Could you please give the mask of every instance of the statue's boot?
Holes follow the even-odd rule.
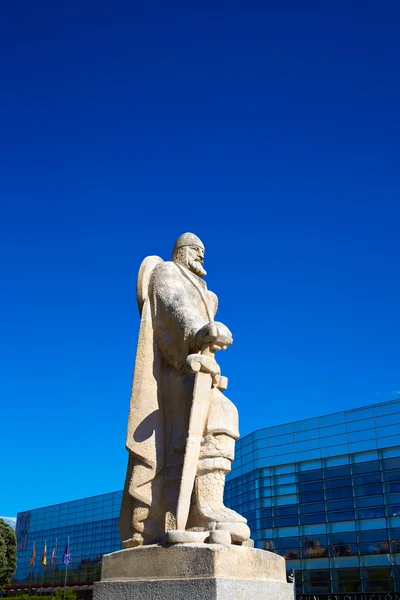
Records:
[[[244,542],[250,538],[250,531],[245,518],[233,510],[226,507],[223,502],[223,496],[226,474],[230,469],[230,460],[223,458],[215,458],[213,459],[204,459],[199,461],[198,473],[196,477],[194,494],[195,498],[195,505],[191,520],[193,522],[197,520],[210,531],[217,530],[229,531],[232,543],[240,543]],[[212,465],[215,469],[211,469]]]

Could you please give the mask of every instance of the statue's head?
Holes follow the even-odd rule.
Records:
[[[174,246],[173,253],[173,261],[186,267],[198,276],[203,277],[207,274],[203,266],[205,250],[204,246],[200,239],[195,234],[189,233],[184,233],[179,237]]]

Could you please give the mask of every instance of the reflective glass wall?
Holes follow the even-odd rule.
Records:
[[[13,583],[33,588],[51,585],[65,581],[65,565],[61,562],[69,537],[71,561],[68,566],[67,582],[83,584],[92,582],[100,578],[101,555],[121,549],[121,545],[117,524],[121,505],[122,491],[106,494],[19,513],[16,526],[18,563]],[[44,568],[41,563],[45,542],[47,549],[47,564]],[[35,565],[31,568],[30,563],[34,542],[36,549]],[[53,564],[50,564],[51,555],[57,543],[57,552]]]
[[[286,558],[288,570],[295,569],[298,593],[383,592],[400,591],[400,402],[396,401],[257,431],[237,442],[237,460],[227,482],[225,495],[227,504],[247,516],[256,547],[276,552]]]

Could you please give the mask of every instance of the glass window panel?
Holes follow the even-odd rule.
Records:
[[[359,551],[361,555],[384,554],[389,552],[389,541],[383,542],[373,542],[363,543],[359,544]]]
[[[295,516],[275,517],[274,520],[274,527],[288,527],[296,525],[298,525],[298,517],[296,514]],[[265,527],[270,527],[273,525],[269,525]]]
[[[314,560],[306,560],[304,563],[305,571],[303,571],[303,579],[306,579],[311,582],[317,582],[321,581],[330,582],[329,559],[316,559]]]
[[[382,459],[381,464],[383,470],[400,469],[400,457],[396,457],[394,458]]]
[[[300,514],[316,513],[325,511],[324,510],[324,504],[325,503],[321,502],[320,503],[308,504],[302,505],[301,503],[299,506],[299,510]]]
[[[336,434],[332,436],[327,436],[323,438],[321,438],[320,443],[321,447],[326,447],[335,446],[339,444],[346,444],[347,440],[347,437],[345,433],[341,434]]]
[[[373,412],[372,407],[367,407],[369,408],[364,408],[347,411],[345,411],[345,416],[347,424],[348,423],[353,421],[357,421],[368,418],[373,417]]]
[[[347,433],[347,439],[349,443],[357,442],[365,440],[374,439],[375,441],[375,430],[373,429],[368,429],[370,430],[355,431],[351,433]]]
[[[277,538],[290,537],[298,536],[299,532],[299,528],[297,527],[286,527],[284,528],[275,528],[274,533]]]
[[[350,475],[350,466],[348,465],[342,465],[344,466],[333,467],[324,469],[324,478],[326,479],[330,479],[340,477],[344,477]]]
[[[298,537],[283,537],[285,538],[276,539],[272,540],[274,550],[275,549],[279,549],[295,547],[299,547],[299,543],[300,541]]]
[[[295,441],[294,447],[296,452],[300,451],[316,449],[320,447],[320,442],[318,438],[314,439],[310,439],[302,441],[296,442]]]
[[[272,518],[262,518],[257,521],[257,528],[262,529],[267,529],[272,528],[273,524],[273,522]]]
[[[367,439],[357,442],[350,443],[348,444],[349,452],[351,453],[360,452],[368,450],[376,449],[377,445],[376,438],[371,438],[373,439]]]
[[[293,442],[293,434],[289,433],[291,434],[282,435],[272,438],[269,439],[269,446],[271,447]]]
[[[383,495],[378,495],[380,496],[364,497],[359,497],[355,498],[355,504],[356,508],[361,508],[373,506],[380,506],[384,504],[384,500]]]
[[[292,453],[294,451],[293,448],[293,444],[284,444],[286,445],[282,445],[271,447],[269,449],[269,453],[271,457],[286,454]]]
[[[339,541],[332,545],[331,556],[335,557],[358,556],[358,545],[355,543],[346,543]]]
[[[335,511],[342,510],[353,509],[354,505],[353,502],[353,498],[348,498],[346,499],[330,501],[327,502],[326,505],[328,511]]]
[[[270,456],[268,462],[270,466],[276,466],[274,465],[280,466],[285,463],[288,463],[294,459],[294,456],[292,451],[291,453],[284,455]]]
[[[354,510],[346,510],[348,511],[343,511],[331,512],[327,513],[327,521],[329,522],[346,521],[353,519],[354,519]]]
[[[375,460],[376,461],[361,462],[352,465],[351,469],[353,475],[377,471],[379,471],[379,461]]]
[[[400,492],[400,482],[389,482],[385,484],[386,490],[386,492],[393,493],[395,493]]]
[[[325,514],[325,512],[321,513],[309,514],[303,514],[299,516],[300,521],[299,521],[301,525],[307,525],[321,523],[325,523],[326,519]]]
[[[297,463],[297,470],[301,472],[314,470],[319,469],[321,469],[322,465],[322,461],[319,459],[313,459],[315,460],[310,460],[305,462],[299,463]]]
[[[373,407],[374,415],[377,416],[400,412],[400,402],[398,401],[396,402],[384,403],[384,404],[376,406]]]
[[[363,430],[373,430],[375,426],[375,423],[373,418],[365,420],[352,422],[347,423],[346,427],[347,429],[347,433],[350,434],[352,432]]]
[[[381,494],[383,490],[382,489],[382,484],[374,484],[370,485],[356,486],[354,488],[354,495],[357,496],[369,496]]]
[[[298,485],[299,492],[305,492],[322,491],[323,489],[323,483],[322,478],[321,480],[308,482],[300,483]]]
[[[275,505],[279,505],[296,504],[298,503],[298,499],[296,494],[292,494],[294,495],[287,495],[275,497]]]
[[[355,522],[353,521],[346,521],[348,522],[343,522],[331,523],[329,527],[330,527],[331,534],[332,533],[341,532],[345,532],[354,531],[355,529]]]
[[[329,543],[333,545],[346,544],[353,544],[357,543],[357,534],[354,532],[350,532],[346,533],[334,533],[329,536]]]
[[[282,517],[283,516],[293,515],[297,514],[298,510],[298,506],[296,505],[291,505],[287,506],[281,506],[279,507],[275,506],[273,510],[274,512],[274,516]]]
[[[259,440],[257,439],[267,438],[268,436],[268,429],[266,428],[262,429],[260,429],[254,432],[253,433],[253,438]]]
[[[381,592],[386,594],[390,592],[394,591],[394,580],[384,580],[380,581],[376,580],[377,581],[372,581],[368,582],[368,588],[371,593],[377,593]],[[381,556],[379,557],[369,557],[374,564],[377,560],[382,563],[386,557]],[[366,563],[367,557],[365,558],[364,564]]]
[[[375,519],[363,520],[357,521],[357,529],[361,531],[362,530],[372,530],[379,529],[377,530],[384,528],[386,525],[386,520],[383,518],[379,518]]]
[[[279,435],[291,433],[293,429],[293,425],[292,423],[288,423],[288,424],[279,425],[277,426],[273,426],[268,428],[268,432],[270,437],[275,436],[279,436]]]
[[[336,568],[347,568],[358,567],[359,565],[359,557],[357,556],[343,556],[339,557],[336,557],[332,559],[333,566]]]
[[[278,466],[276,466],[274,470],[276,475],[280,474],[293,473],[295,472],[295,466],[292,462],[291,464],[287,464]]]
[[[314,459],[320,458],[321,452],[319,448],[315,448],[317,449],[303,451],[299,452],[300,451],[296,452],[296,461],[300,462],[303,461],[308,461]]]
[[[375,567],[373,568],[369,567],[364,569],[364,575],[369,581],[378,580],[390,579],[392,574],[391,569],[390,567]]]
[[[251,459],[254,455],[254,459],[263,459],[268,457],[269,456],[269,452],[268,448],[265,448],[261,449],[256,449],[253,454],[248,455]],[[245,464],[249,461],[247,461],[244,456],[241,464]]]
[[[387,506],[386,507],[386,515],[389,517],[395,517],[400,516],[400,503],[396,504],[391,504]]]
[[[298,431],[310,430],[314,429],[318,429],[318,418],[311,418],[313,419],[309,419],[300,421],[293,423],[293,431],[297,432]]]
[[[315,543],[311,541],[308,545],[302,548],[301,554],[304,559],[309,559],[313,558],[315,559],[324,558],[329,556],[329,549],[326,545],[322,547],[319,542]]]
[[[289,474],[275,475],[274,479],[274,483],[277,484],[288,484],[295,483],[296,481],[296,477],[295,473],[293,473]]]
[[[306,431],[302,431],[296,432],[292,435],[294,435],[294,441],[297,442],[308,440],[312,438],[318,438],[319,434],[318,430],[310,430]]]
[[[321,428],[330,426],[335,425],[340,423],[344,423],[345,418],[344,417],[344,413],[342,412],[338,412],[340,413],[336,413],[319,417],[319,425]]]
[[[336,456],[343,454],[348,454],[348,447],[347,443],[345,444],[344,444],[332,446],[325,448],[321,448],[321,456],[324,457],[328,457],[333,455]]]
[[[377,428],[379,428],[386,425],[391,425],[394,423],[399,423],[400,421],[400,412],[394,414],[375,417],[375,424]]]
[[[299,497],[300,503],[306,503],[310,502],[314,503],[315,502],[319,502],[324,500],[324,496],[323,492],[311,492],[309,493],[303,493],[299,494]]]
[[[326,467],[340,466],[341,465],[349,464],[350,460],[349,461],[349,456],[345,455],[346,456],[337,456],[326,458],[324,462]]]
[[[383,506],[379,506],[381,507],[370,507],[358,509],[356,511],[356,518],[359,519],[370,519],[379,518],[385,516],[385,510]]]
[[[400,470],[396,470],[398,469],[390,471],[383,472],[383,480],[386,481],[400,481]]]
[[[353,476],[353,483],[356,485],[363,485],[376,483],[380,483],[381,481],[381,475],[380,471],[376,471],[378,472],[363,474],[364,475]]]
[[[315,524],[311,525],[306,525],[301,527],[301,534],[304,536],[314,536],[322,534],[326,534],[327,528],[326,524]]]
[[[276,495],[278,495],[291,494],[296,493],[296,485],[277,485],[279,486],[275,486],[274,490]]]
[[[328,489],[335,489],[340,488],[351,487],[352,483],[351,481],[351,477],[342,477],[344,478],[332,479],[326,479],[325,482],[325,488]]]
[[[360,570],[358,569],[351,568],[349,569],[336,569],[333,574],[334,579],[340,581],[352,580],[356,580],[360,579]]]
[[[345,488],[343,489],[338,489],[326,490],[326,499],[329,500],[336,500],[350,498],[352,497],[352,488]]]
[[[300,546],[305,548],[312,547],[323,547],[328,545],[328,539],[326,535],[327,534],[320,534],[316,535],[308,535],[301,538],[300,542]]]
[[[314,470],[302,472],[297,473],[297,479],[299,483],[300,483],[317,480],[322,480],[323,474],[323,473],[322,469],[316,469]]]
[[[346,433],[346,425],[343,423],[329,427],[323,428],[320,429],[320,435],[321,439],[328,437],[339,435],[345,433]]]
[[[392,447],[380,450],[380,457],[383,459],[395,457],[399,457],[400,455],[400,446],[395,446],[397,447]]]
[[[376,432],[378,437],[380,438],[384,437],[397,435],[398,436],[400,432],[399,429],[399,425],[397,424],[392,424],[390,425],[384,426],[379,428]]]

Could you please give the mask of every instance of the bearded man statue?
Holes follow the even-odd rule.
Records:
[[[226,326],[214,320],[218,303],[218,297],[207,289],[203,264],[205,249],[200,239],[192,233],[185,233],[176,241],[171,262],[165,262],[157,256],[146,257],[140,268],[137,285],[137,296],[141,319],[132,390],[126,442],[129,457],[119,524],[123,548],[156,543],[205,542],[252,545],[246,519],[224,505],[223,494],[226,474],[230,471],[234,455],[235,440],[239,437],[237,408],[222,392],[226,388],[227,380],[221,376],[213,354],[232,345],[232,334]]]

